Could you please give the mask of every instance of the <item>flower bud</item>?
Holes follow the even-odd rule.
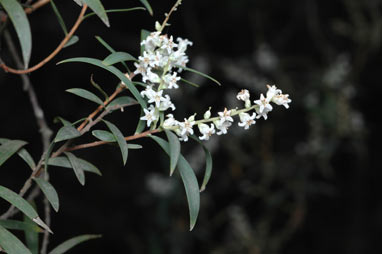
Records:
[[[209,107],[209,108],[204,114],[204,119],[206,119],[206,120],[210,118],[211,116],[211,110],[210,112],[211,107]]]
[[[251,102],[248,98],[245,102],[245,108],[247,108],[251,107]]]
[[[191,122],[195,121],[195,117],[196,113],[194,115],[190,116],[187,120],[190,122]]]
[[[155,28],[158,32],[159,31],[161,30],[161,26],[159,22],[157,20],[155,23]]]

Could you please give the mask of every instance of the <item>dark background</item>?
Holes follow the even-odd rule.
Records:
[[[195,230],[188,232],[188,214],[186,198],[179,176],[168,177],[168,158],[152,141],[144,139],[136,142],[144,146],[142,150],[130,150],[127,166],[123,167],[118,148],[106,146],[76,152],[77,156],[88,160],[101,169],[103,177],[87,174],[85,187],[80,186],[71,170],[51,168],[51,181],[60,196],[60,211],[53,216],[50,248],[73,236],[87,233],[103,235],[102,239],[92,241],[76,247],[69,253],[272,253],[296,254],[301,253],[378,253],[382,222],[382,206],[377,193],[381,177],[379,152],[380,138],[377,125],[381,80],[381,1],[344,0],[328,1],[308,0],[304,1],[254,0],[219,1],[186,0],[170,20],[171,26],[165,29],[166,33],[195,42],[189,50],[190,66],[217,78],[224,86],[218,87],[209,81],[189,73],[184,74],[186,78],[202,86],[197,89],[186,85],[172,96],[177,107],[176,116],[180,119],[195,112],[201,115],[211,105],[215,113],[226,107],[238,106],[234,95],[244,87],[256,95],[266,92],[266,84],[275,84],[292,98],[291,108],[276,107],[267,121],[260,120],[247,131],[232,126],[228,135],[217,137],[205,143],[213,152],[214,164],[211,182],[201,196],[201,210]],[[162,21],[174,1],[152,1],[154,17],[143,11],[109,15],[112,28],[107,28],[95,17],[85,21],[78,30],[79,42],[65,49],[49,63],[30,75],[51,130],[57,131],[61,125],[52,122],[58,115],[72,122],[86,116],[95,109],[95,105],[65,92],[67,88],[80,87],[94,91],[89,82],[90,75],[111,94],[118,82],[111,74],[92,66],[74,63],[56,66],[57,61],[72,57],[84,56],[102,59],[109,54],[93,37],[98,34],[115,49],[139,55],[139,29],[153,30],[155,20]],[[19,76],[0,71],[0,137],[25,140],[30,144],[26,147],[37,161],[41,157],[42,143],[27,94],[23,92]],[[48,5],[29,15],[33,36],[32,65],[48,55],[64,37],[52,9]],[[18,191],[30,173],[21,160],[15,155],[0,169],[0,184]],[[128,136],[134,132],[139,114],[138,108],[130,108],[123,113],[116,113],[108,117]],[[204,164],[203,152],[197,144],[189,142],[182,146],[182,150],[202,181]],[[69,28],[81,10],[73,1],[55,1]],[[107,9],[139,6],[139,1],[116,1],[103,1]],[[5,45],[1,40],[1,58],[14,67]],[[7,210],[7,204],[0,200],[0,212]],[[93,140],[90,134],[76,143]],[[42,215],[42,197],[36,201]]]

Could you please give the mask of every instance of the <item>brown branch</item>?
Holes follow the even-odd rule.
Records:
[[[24,74],[32,72],[40,68],[48,62],[60,52],[61,50],[73,35],[78,28],[83,19],[83,17],[85,13],[87,8],[87,4],[84,4],[80,13],[75,23],[70,31],[65,37],[55,50],[52,53],[39,63],[32,67],[28,69],[24,70],[20,70],[14,69],[2,63],[0,65],[1,68],[8,72],[16,74]]]
[[[65,152],[66,151],[73,151],[87,148],[99,146],[101,145],[113,143],[114,142],[102,141],[96,141],[94,142],[88,143],[74,146],[66,148]],[[151,134],[157,133],[161,131],[160,129],[156,129],[154,130],[150,130],[137,134],[130,136],[125,137],[125,141],[129,141],[145,137]]]
[[[38,1],[30,6],[30,7],[25,8],[24,10],[26,14],[29,14],[33,12],[39,8],[49,3],[51,1],[49,0],[40,0]]]

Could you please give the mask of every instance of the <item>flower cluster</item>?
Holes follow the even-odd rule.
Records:
[[[237,94],[237,99],[244,102],[244,108],[240,109],[229,109],[225,108],[223,112],[218,112],[218,116],[211,118],[211,107],[204,114],[204,118],[200,120],[195,121],[195,115],[184,119],[184,122],[180,122],[175,120],[172,114],[167,115],[167,118],[164,122],[162,127],[166,129],[174,130],[180,138],[181,141],[188,141],[188,136],[194,134],[193,126],[197,126],[202,136],[198,136],[200,140],[208,140],[213,134],[222,135],[228,133],[228,128],[232,125],[234,121],[233,117],[238,115],[240,121],[237,125],[247,130],[252,125],[256,123],[256,119],[263,117],[266,121],[268,113],[273,110],[271,103],[278,105],[282,105],[288,108],[291,101],[288,94],[282,94],[282,91],[275,86],[268,86],[268,90],[265,97],[262,93],[259,99],[253,101],[254,104],[251,103],[249,91],[244,89]]]
[[[145,90],[141,92],[142,97],[146,97],[150,106],[144,110],[145,115],[139,119],[147,121],[147,127],[155,126],[159,119],[160,113],[170,109],[175,111],[175,106],[171,101],[169,94],[164,94],[164,89],[176,89],[180,86],[176,83],[181,79],[178,75],[186,65],[189,60],[186,54],[187,47],[193,45],[188,39],[177,38],[175,42],[172,36],[163,35],[159,32],[153,32],[144,40],[140,43],[145,48],[143,55],[138,58],[139,62],[135,64],[136,69],[134,74],[142,74],[142,81],[147,85]]]

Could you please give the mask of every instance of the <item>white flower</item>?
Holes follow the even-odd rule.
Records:
[[[217,135],[219,135],[226,134],[228,129],[232,124],[232,123],[228,121],[222,122],[218,121],[214,121],[214,123],[216,127],[219,131],[218,130]]]
[[[176,121],[175,119],[173,115],[174,114],[168,114],[166,115],[167,119],[163,122],[163,127],[166,129],[170,128],[177,125],[178,123],[177,119]]]
[[[210,127],[206,124],[202,124],[204,123],[198,125],[198,126],[200,133],[204,136],[199,136],[199,139],[202,140],[209,140],[210,136],[211,136],[215,133],[215,129],[213,124],[211,123]]]
[[[160,81],[160,80],[159,76],[155,73],[154,74],[151,70],[151,68],[147,68],[146,76],[144,76],[142,80],[145,84],[148,79],[151,83],[159,83]]]
[[[189,135],[187,134],[193,135],[194,133],[193,129],[192,128],[195,123],[195,121],[190,121],[190,119],[186,119],[185,117],[184,121],[185,120],[184,122],[180,122],[179,125],[180,133],[181,135],[179,136]]]
[[[192,42],[187,39],[183,39],[179,37],[177,38],[178,46],[178,51],[183,52],[185,52],[187,50],[187,46],[192,46],[193,44]]]
[[[158,114],[153,106],[152,105],[148,108],[150,109],[143,109],[145,114],[146,115],[142,117],[139,119],[147,121],[147,126],[150,127],[151,123],[157,120],[158,120]]]
[[[250,99],[250,95],[248,90],[247,89],[243,89],[237,94],[236,98],[239,100],[246,101]]]
[[[161,97],[161,99],[158,109],[161,111],[165,111],[169,108],[171,108],[174,112],[175,108],[175,105],[172,103],[169,95],[165,95],[164,97]]]
[[[225,108],[223,112],[218,112],[218,114],[220,117],[220,123],[227,122],[227,121],[232,122],[233,122],[233,118],[231,116],[231,110],[227,110],[227,108]]]
[[[160,48],[164,50],[169,54],[172,52],[174,47],[178,45],[177,44],[173,42],[173,38],[172,35],[169,39],[166,35],[163,40],[163,43],[161,47]]]
[[[141,75],[146,76],[146,66],[145,68],[142,62],[138,62],[140,63],[134,63],[134,65],[137,69],[134,72],[134,74],[143,74]]]
[[[270,101],[271,101],[273,97],[282,93],[283,92],[274,85],[272,86],[267,85],[268,89],[267,94],[266,92],[266,96],[269,102]]]
[[[255,100],[254,103],[260,106],[258,112],[259,113],[261,114],[262,113],[265,111],[270,112],[268,111],[272,111],[273,108],[271,104],[270,106],[270,99],[269,101],[267,97],[266,99],[262,93],[259,100]]]
[[[155,103],[155,107],[159,108],[161,103],[162,102],[167,100],[165,99],[167,98],[162,97],[163,91],[162,89],[161,91],[155,92],[156,91],[151,92],[148,102],[151,103]],[[168,101],[169,99],[169,98],[167,99]]]
[[[241,122],[237,124],[241,127],[244,127],[244,129],[248,129],[251,125],[256,123],[256,121],[254,120],[256,116],[256,113],[253,113],[251,117],[248,113],[241,113],[239,114],[240,120]]]
[[[156,92],[152,89],[152,86],[148,86],[144,89],[146,90],[141,91],[141,93],[140,93],[142,97],[146,97],[145,96],[149,99],[153,98],[153,96],[154,96]]]
[[[152,52],[154,51],[156,47],[159,47],[161,43],[160,32],[152,32],[146,39],[141,42],[141,45],[145,46],[145,51]]]
[[[181,78],[177,76],[177,73],[175,72],[174,71],[172,75],[170,74],[166,74],[163,79],[166,85],[166,88],[171,89],[175,88],[176,90],[179,86],[177,84],[177,80],[178,82]]]
[[[291,101],[291,99],[289,99],[289,95],[287,94],[281,94],[279,95],[274,96],[272,100],[275,104],[279,105],[283,105],[285,108],[289,108],[288,102],[289,104]]]
[[[260,113],[259,108],[256,108],[256,112],[257,114],[256,119],[258,119],[262,117],[265,119],[263,120],[267,120],[267,114],[272,110],[270,110],[267,108],[266,108],[261,112]]]

